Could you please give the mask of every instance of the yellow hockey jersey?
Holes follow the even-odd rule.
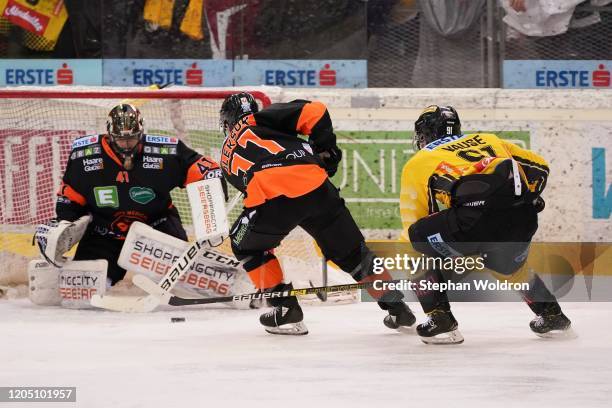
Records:
[[[493,134],[480,133],[445,137],[429,144],[415,154],[404,166],[401,177],[400,208],[403,229],[400,239],[408,240],[408,228],[419,219],[450,206],[451,198],[450,194],[453,183],[463,176],[474,174],[491,174],[500,163],[512,157],[518,163],[523,183],[527,185],[530,191],[538,194],[542,192],[546,184],[549,172],[548,164],[545,159],[529,150],[524,149],[512,143],[503,140]]]

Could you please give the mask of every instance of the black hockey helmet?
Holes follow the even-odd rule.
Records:
[[[419,150],[435,140],[448,136],[461,134],[461,125],[459,117],[455,109],[451,106],[444,106],[430,105],[421,114],[415,123],[415,132],[413,141],[415,150]]]
[[[219,115],[220,115],[220,127],[223,132],[227,134],[227,130],[233,126],[243,117],[250,114],[258,112],[259,108],[255,99],[251,94],[244,92],[240,92],[226,97],[222,104]]]

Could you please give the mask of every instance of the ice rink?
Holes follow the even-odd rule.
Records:
[[[525,305],[518,303],[460,303],[453,306],[466,342],[457,346],[427,346],[420,341],[414,332],[394,332],[382,326],[383,312],[371,303],[305,307],[306,322],[311,333],[306,336],[275,336],[265,333],[258,324],[258,310],[202,309],[170,309],[147,314],[124,314],[105,311],[78,311],[34,306],[26,299],[0,301],[2,328],[0,359],[0,386],[77,386],[77,403],[52,403],[52,407],[231,407],[235,406],[264,407],[308,406],[319,407],[431,407],[436,406],[457,407],[610,407],[612,391],[612,331],[609,327],[612,303],[562,303],[579,337],[572,340],[546,340],[538,338],[527,329],[532,314]],[[27,403],[2,403],[3,407],[27,407]],[[185,323],[170,323],[170,317],[186,317]],[[424,317],[418,304],[412,304],[420,321]]]

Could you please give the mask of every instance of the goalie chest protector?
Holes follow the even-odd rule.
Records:
[[[112,149],[106,135],[91,135],[74,140],[70,155],[63,178],[64,186],[61,192],[64,196],[69,195],[63,190],[68,186],[83,196],[94,218],[92,224],[98,234],[124,238],[131,222],[138,221],[150,224],[163,217],[173,208],[170,191],[176,187],[183,187],[185,183],[221,174],[217,164],[209,161],[188,147],[176,137],[149,135],[144,135],[131,170],[126,170],[122,162]]]

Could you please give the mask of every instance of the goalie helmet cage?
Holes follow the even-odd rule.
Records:
[[[50,90],[40,89],[0,90],[0,107],[2,114],[0,129],[0,286],[14,286],[27,283],[27,261],[38,257],[37,248],[31,245],[35,225],[53,217],[56,195],[73,140],[84,135],[106,133],[106,118],[111,108],[120,102],[135,104],[143,113],[145,133],[176,136],[200,153],[219,161],[223,136],[219,127],[218,114],[222,101],[237,90],[194,90],[188,89],[136,90],[132,88],[99,88]],[[298,229],[288,236],[276,252],[286,270],[290,268],[292,273],[303,273],[319,281],[321,274],[321,262],[313,241],[304,231]],[[184,189],[175,189],[172,193],[173,201],[180,212],[186,229],[191,232],[191,217]],[[254,96],[261,108],[270,105],[270,98],[262,92],[245,90]],[[236,206],[229,218],[231,223],[240,211],[240,206]],[[230,197],[238,193],[231,187]],[[231,253],[229,246],[225,244],[224,251]],[[95,154],[84,149],[84,154]]]

